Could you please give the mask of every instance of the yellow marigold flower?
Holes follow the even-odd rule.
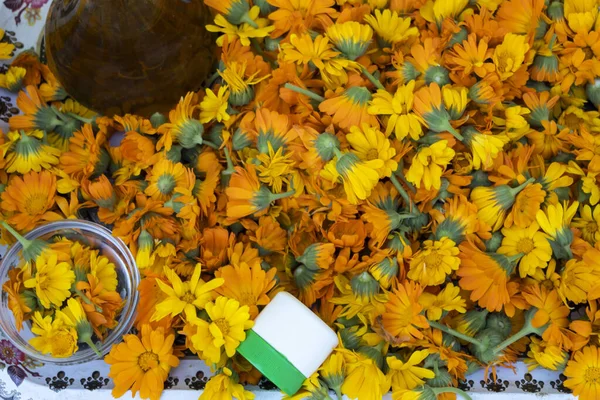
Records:
[[[342,180],[344,188],[348,201],[352,204],[357,204],[359,200],[365,200],[370,195],[372,190],[379,180],[379,175],[378,170],[384,167],[384,161],[379,159],[365,161],[360,159],[355,153],[342,153],[336,149],[337,158],[326,164],[325,169],[321,171],[321,177],[328,178],[333,181]]]
[[[166,201],[180,189],[193,189],[195,182],[195,176],[191,168],[187,168],[181,163],[175,163],[167,159],[162,159],[154,165],[146,178],[148,185],[144,191],[145,194],[156,200]]]
[[[572,259],[567,261],[563,269],[560,273],[561,277],[560,284],[557,290],[566,305],[568,300],[576,304],[587,302],[589,293],[592,293],[592,288],[600,282],[600,264],[590,265],[583,261]],[[595,255],[600,256],[600,252],[596,250]]]
[[[209,379],[198,400],[212,400],[223,399],[223,397],[231,399],[244,400],[251,400],[255,398],[255,394],[249,391],[245,390],[243,385],[242,385],[234,378],[231,369],[224,367],[220,373],[213,376]]]
[[[359,86],[352,86],[344,91],[340,94],[325,100],[319,106],[319,110],[331,116],[333,123],[339,125],[340,128],[345,129],[355,126],[360,126],[363,124],[374,125],[378,124],[376,117],[369,114],[368,110],[368,106],[372,96],[370,92],[367,88]]]
[[[582,237],[592,245],[600,241],[600,204],[593,208],[588,205],[583,205],[580,211],[579,217],[574,218],[571,226],[580,229],[582,233]]]
[[[457,311],[461,313],[466,313],[466,302],[460,295],[460,287],[456,286],[449,282],[437,295],[431,294],[433,293],[424,292],[419,299],[419,301],[427,315],[428,320],[433,321],[437,321],[442,318],[444,312]]]
[[[442,97],[445,108],[447,109],[451,119],[456,120],[460,119],[465,111],[468,101],[468,89],[464,87],[458,87],[444,86],[442,89]]]
[[[26,69],[21,67],[11,66],[6,73],[0,75],[0,88],[4,88],[12,92],[18,92],[22,88],[23,84],[23,80],[26,73]],[[0,48],[0,52],[2,51]]]
[[[47,250],[35,259],[35,275],[25,281],[23,285],[27,288],[34,288],[38,299],[44,308],[50,308],[51,304],[57,306],[61,306],[63,301],[71,295],[70,289],[75,279],[75,275],[69,263],[65,262],[58,262],[58,257],[55,251]]]
[[[435,373],[429,369],[419,366],[429,354],[429,350],[419,350],[413,352],[405,362],[396,357],[387,357],[386,360],[389,367],[388,375],[391,379],[391,383],[392,391],[407,389],[409,390],[425,384],[425,379],[431,379],[435,377]]]
[[[527,354],[528,358],[525,359],[525,363],[528,364],[528,370],[531,371],[539,366],[549,370],[562,370],[568,360],[568,353],[564,351],[561,347],[554,344],[547,343],[540,339],[534,336],[530,336],[531,342]]]
[[[35,172],[29,172],[22,177],[14,176],[9,182],[5,189],[1,194],[0,208],[13,214],[6,220],[18,230],[30,230],[36,226],[40,221],[52,221],[62,219],[59,215],[51,210],[55,202],[56,186],[56,177],[51,173],[47,171],[43,171],[39,173]]]
[[[386,138],[384,134],[377,129],[368,125],[363,124],[360,128],[356,126],[350,127],[350,133],[345,136],[353,150],[353,153],[357,155],[362,161],[381,160],[384,162],[383,166],[377,170],[380,178],[388,177],[397,169],[398,165],[393,158],[396,154],[395,148],[391,146],[390,140]]]
[[[292,33],[289,43],[282,43],[281,48],[284,61],[296,63],[300,65],[306,65],[311,64],[320,69],[324,68],[324,61],[329,60],[340,54],[334,50],[327,37],[319,35],[313,40],[309,34],[297,35]]]
[[[578,397],[581,400],[595,400],[598,396],[600,392],[600,349],[595,346],[587,346],[582,349],[575,352],[572,357],[568,362],[564,371],[564,374],[567,378],[564,383],[565,386],[573,391],[573,395]]]
[[[179,360],[173,353],[174,334],[165,332],[164,328],[160,327],[153,330],[150,325],[143,325],[140,337],[129,333],[123,337],[123,342],[113,346],[110,352],[103,360],[110,365],[110,371],[108,375],[113,381],[115,386],[112,391],[112,395],[116,398],[121,396],[131,389],[133,397],[139,392],[140,397],[144,399],[159,400],[164,388],[164,383],[171,369],[179,364]]]
[[[454,241],[445,237],[437,241],[428,240],[424,241],[421,249],[413,255],[407,277],[425,286],[433,286],[441,284],[445,281],[447,275],[458,269],[460,262],[458,257],[459,251]]]
[[[529,49],[529,45],[526,41],[527,38],[525,36],[512,33],[508,33],[504,38],[503,42],[495,48],[492,58],[493,61],[496,66],[496,70],[500,76],[501,80],[505,80],[512,76],[521,66],[523,64],[526,54]]]
[[[260,11],[259,6],[253,6],[248,12],[248,21],[252,21],[255,26],[247,22],[239,24],[232,24],[221,14],[216,14],[214,21],[215,25],[206,25],[206,30],[210,32],[217,32],[223,34],[216,39],[217,46],[223,46],[226,38],[230,43],[237,38],[243,46],[249,46],[251,43],[251,39],[266,37],[276,28],[269,24],[269,20],[265,18],[258,18]]]
[[[442,22],[447,18],[457,19],[459,15],[465,8],[469,4],[468,0],[429,0],[420,8],[420,13],[428,22],[436,22],[438,26],[441,26]]]
[[[248,104],[254,97],[254,90],[252,86],[268,78],[270,75],[265,75],[261,77],[256,77],[261,71],[257,71],[248,76],[246,76],[247,63],[245,61],[241,63],[234,61],[226,65],[224,72],[217,71],[225,83],[226,82],[229,87],[230,92],[229,101],[232,106],[242,106]]]
[[[539,269],[545,268],[552,255],[552,250],[546,234],[539,231],[539,225],[534,221],[526,228],[514,227],[502,229],[503,238],[502,243],[496,252],[510,257],[515,256],[519,256],[518,264],[520,277],[523,278],[527,276],[535,276]]]
[[[168,266],[164,266],[164,273],[169,283],[169,285],[161,280],[156,281],[162,292],[166,294],[166,298],[156,305],[156,309],[150,321],[158,321],[168,315],[174,317],[183,313],[183,312],[195,314],[197,309],[201,309],[205,308],[206,304],[211,301],[216,297],[214,290],[223,284],[225,280],[218,278],[206,282],[201,279],[201,265],[197,264],[189,281],[182,282],[178,275]]]
[[[435,143],[426,147],[421,147],[413,158],[412,163],[406,175],[406,179],[418,188],[423,187],[428,190],[433,188],[439,190],[441,186],[441,177],[446,167],[451,161],[455,154],[454,150],[448,146],[448,140],[440,140]]]
[[[598,16],[598,6],[596,0],[565,0],[564,5],[564,15],[568,22],[568,26],[576,33],[588,33],[594,26]]]
[[[501,185],[494,187],[488,187],[478,186],[471,191],[470,198],[473,203],[477,206],[479,218],[492,228],[493,232],[499,230],[504,224],[506,213],[513,205],[516,197],[525,187],[532,183],[534,179],[532,178],[515,188],[505,185]]]
[[[0,60],[6,60],[10,59],[15,48],[15,45],[11,43],[4,42],[0,42]],[[4,30],[0,28],[0,40],[4,38],[5,31]]]
[[[409,281],[407,281],[397,287],[389,296],[388,302],[385,305],[385,312],[382,316],[382,325],[386,332],[402,342],[409,342],[423,338],[423,333],[418,329],[426,329],[429,325],[425,317],[421,314],[422,308],[418,301],[418,299],[422,293],[422,289],[419,285]]]
[[[412,111],[413,104],[415,81],[411,81],[404,85],[399,85],[394,95],[386,90],[378,90],[373,96],[368,111],[371,115],[383,115],[388,116],[385,135],[389,136],[393,130],[400,141],[409,135],[414,140],[418,140],[422,135],[421,119]]]
[[[528,36],[533,35],[538,26],[545,4],[544,0],[534,0],[530,1],[514,0],[506,0],[501,3],[496,15],[497,26],[505,29],[505,31]]]
[[[334,390],[338,396],[338,398],[342,398],[341,387],[344,381],[345,373],[345,362],[343,354],[334,351],[321,366],[319,370],[319,375],[330,389]]]
[[[505,223],[505,227],[511,227],[514,223],[517,227],[524,228],[530,226],[532,222],[536,220],[536,214],[539,210],[546,197],[546,192],[542,189],[542,185],[538,183],[526,186],[516,197],[511,211],[507,216]]]
[[[292,172],[295,163],[292,159],[293,154],[290,152],[285,155],[283,146],[274,152],[271,142],[266,142],[269,150],[268,154],[261,153],[255,158],[262,163],[256,166],[259,180],[272,188],[276,192],[281,192],[283,188],[283,183],[290,183],[289,177]]]
[[[238,301],[221,296],[217,298],[215,302],[211,302],[207,303],[205,309],[210,319],[210,323],[197,317],[195,311],[190,312],[186,312],[187,320],[196,326],[197,330],[191,339],[195,348],[202,353],[201,357],[211,363],[218,363],[221,358],[221,349],[224,347],[227,357],[233,357],[239,344],[246,338],[245,331],[249,329],[253,326],[253,321],[251,321],[248,306],[240,306]]]
[[[28,132],[22,131],[18,132],[12,131],[7,134],[7,138],[11,141],[5,145],[7,154],[5,158],[5,163],[6,172],[11,173],[17,172],[21,174],[25,174],[31,171],[39,172],[43,169],[49,169],[54,165],[58,164],[61,151],[47,144],[43,139],[45,135],[41,130],[34,130]],[[2,153],[2,149],[0,149],[0,156]]]
[[[231,118],[227,112],[229,94],[227,86],[221,86],[216,94],[211,89],[207,88],[205,90],[206,95],[205,96],[200,104],[200,115],[199,119],[201,123],[206,123],[215,120],[218,122],[227,121]]]
[[[339,51],[347,58],[351,60],[355,60],[366,52],[371,42],[373,34],[373,30],[370,26],[361,24],[355,21],[348,21],[343,23],[336,23],[328,27],[326,31],[326,35],[336,48]]]
[[[344,356],[346,372],[344,382],[341,387],[341,393],[353,399],[377,400],[383,398],[390,388],[390,378],[385,375],[377,366],[375,361],[363,354],[347,350],[339,350]]]
[[[565,331],[569,323],[568,317],[570,313],[569,308],[562,303],[557,290],[550,290],[543,286],[533,285],[525,288],[522,294],[526,301],[536,310],[531,322],[532,327],[537,328],[548,325],[541,337],[546,341],[554,343],[560,346],[565,346],[570,349],[573,343]]]
[[[572,258],[572,253],[570,247],[573,238],[573,234],[570,229],[569,225],[579,206],[579,202],[574,202],[569,206],[560,204],[550,205],[544,210],[539,210],[536,215],[536,220],[544,232],[551,237],[550,243],[554,254],[558,259],[568,259]]]
[[[473,71],[478,77],[482,78],[494,70],[494,64],[485,61],[491,59],[492,51],[488,49],[488,42],[484,37],[477,42],[477,35],[471,33],[466,40],[461,43],[463,44],[456,44],[450,53],[450,63],[457,65],[462,72],[463,76],[470,75]]]
[[[266,187],[260,184],[257,176],[255,167],[251,163],[246,165],[246,168],[236,167],[235,172],[231,178],[230,183],[225,192],[229,199],[227,206],[227,217],[237,219],[256,213],[262,214],[270,205],[274,201],[293,195],[295,191],[291,190],[287,192],[274,194]]]
[[[169,122],[161,125],[158,130],[161,136],[156,145],[156,149],[159,150],[163,148],[167,151],[171,149],[174,140],[185,148],[192,148],[199,144],[202,144],[202,136],[204,132],[203,125],[197,120],[191,117],[197,106],[192,103],[194,99],[194,93],[189,91],[186,96],[181,98],[176,108],[169,112]]]
[[[396,11],[386,10],[375,10],[373,15],[366,15],[364,19],[373,29],[378,35],[380,40],[379,45],[382,47],[389,47],[393,44],[405,41],[408,39],[419,35],[419,30],[415,27],[411,27],[411,18],[402,18]]]
[[[473,301],[477,301],[480,306],[485,308],[490,311],[498,311],[502,310],[503,306],[510,302],[510,296],[508,290],[508,279],[514,269],[512,261],[503,255],[495,253],[486,253],[481,251],[472,243],[465,242],[459,246],[461,251],[459,255],[462,263],[456,273],[460,278],[459,283],[460,287],[465,290],[471,291],[470,298]]]
[[[81,179],[90,177],[98,169],[102,170],[105,166],[103,158],[104,154],[102,148],[106,138],[104,134],[100,132],[95,134],[90,124],[86,124],[79,130],[74,132],[68,143],[68,151],[63,152],[60,158],[60,168],[68,174]]]
[[[30,339],[29,342],[36,350],[43,354],[49,354],[56,358],[67,358],[74,354],[78,349],[78,339],[76,330],[72,327],[65,326],[61,319],[53,319],[51,315],[44,316],[37,310],[32,317],[33,324],[30,331],[37,336]]]
[[[501,134],[493,134],[490,132],[482,133],[471,127],[466,127],[461,132],[464,138],[463,143],[471,149],[473,168],[479,170],[479,169],[488,170],[493,166],[495,160],[501,153],[505,144],[509,142],[509,138],[505,135]]]
[[[455,136],[459,141],[464,139],[452,126],[450,122],[451,116],[446,108],[442,98],[442,93],[437,83],[433,83],[428,86],[424,86],[415,93],[413,110],[425,123],[428,128],[435,132],[448,132]],[[462,105],[456,105],[458,109]]]
[[[109,258],[103,255],[100,255],[98,251],[93,251],[90,253],[89,268],[89,273],[99,280],[97,281],[102,284],[104,290],[111,292],[116,290],[118,283],[116,269],[115,265],[111,262]]]
[[[264,306],[268,304],[270,299],[267,293],[274,287],[276,282],[274,278],[277,271],[277,268],[272,268],[266,273],[257,262],[251,266],[243,262],[235,265],[228,265],[219,269],[215,273],[215,278],[219,279],[224,283],[216,288],[216,292],[231,299],[235,299],[243,306],[249,307],[250,318],[254,319],[259,314],[258,306]]]

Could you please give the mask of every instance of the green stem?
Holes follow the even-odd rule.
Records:
[[[58,125],[61,125],[66,122],[69,122],[66,115],[65,115],[53,106],[50,106],[51,111],[57,116],[60,121],[55,121],[58,122]]]
[[[303,88],[297,86],[290,83],[286,83],[283,87],[288,89],[307,96],[308,97],[319,102],[321,102],[325,100],[325,98],[313,92]]]
[[[271,202],[277,200],[285,198],[295,194],[295,190],[291,190],[284,193],[275,194],[271,193],[270,200]]]
[[[218,148],[220,147],[215,144],[209,141],[203,140],[203,144],[207,145],[207,146],[217,150],[220,149]]]
[[[83,342],[88,344],[93,351],[100,357],[102,357],[102,355],[96,346],[91,339],[92,338],[86,338],[88,339],[84,339]]]
[[[370,82],[374,84],[374,86],[378,88],[378,89],[385,90],[385,88],[380,81],[373,76],[367,69],[367,68],[361,65],[362,73],[367,77]]]
[[[216,71],[208,78],[205,84],[205,87],[210,87],[215,80],[220,76],[219,73],[219,71]]]
[[[340,149],[336,148],[333,148],[334,155],[336,156],[338,160],[342,157],[343,157],[343,154]]]
[[[80,290],[76,288],[74,288],[74,292],[81,298],[81,300],[85,302],[86,304],[94,306],[94,307],[97,312],[102,313],[102,308],[95,304]]]
[[[240,19],[240,20],[242,23],[246,23],[252,27],[253,28],[258,29],[259,27],[254,20],[252,20],[248,14],[247,11]]]
[[[493,349],[493,352],[497,354],[512,344],[516,342],[522,338],[528,335],[533,334],[542,335],[548,326],[548,324],[537,328],[532,326],[532,321],[538,309],[533,307],[526,311],[525,318],[525,323],[523,327],[515,334],[505,340]]]
[[[31,243],[32,241],[24,237],[13,228],[7,223],[4,221],[0,221],[0,223],[23,247],[23,248],[27,248]]]
[[[456,130],[452,126],[448,120],[447,122],[447,126],[445,127],[447,131],[453,135],[457,140],[462,142],[464,139],[464,137]]]
[[[406,203],[409,207],[410,212],[414,209],[414,205],[411,198],[410,197],[397,179],[393,173],[390,177],[390,178],[394,186]]]
[[[457,388],[451,387],[445,387],[443,388],[431,388],[433,392],[437,395],[443,393],[448,393],[448,392],[457,394],[467,400],[472,400],[472,399],[468,394],[461,390]]]
[[[479,346],[483,344],[478,340],[473,338],[467,335],[465,335],[453,329],[446,326],[435,321],[428,321],[430,326],[440,330],[457,338],[473,344]]]
[[[223,170],[222,173],[224,175],[232,175],[235,171],[235,169],[232,161],[230,155],[229,151],[227,147],[224,147],[224,151],[227,164],[227,169]]]
[[[93,123],[93,119],[87,118],[85,118],[76,114],[70,112],[66,114],[71,117],[84,123],[91,124]]]
[[[511,188],[510,190],[513,195],[514,196],[515,196],[527,186],[535,181],[535,178],[531,177],[533,178],[530,178],[526,181],[520,185],[515,188]]]

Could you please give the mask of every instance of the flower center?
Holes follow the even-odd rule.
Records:
[[[507,72],[512,71],[512,70],[514,63],[514,59],[513,61],[512,56],[513,55],[508,52],[500,52],[497,57],[498,61],[498,69],[503,72]]]
[[[41,194],[36,194],[26,199],[24,207],[29,215],[34,215],[41,214],[45,210],[47,201],[47,195],[39,193]]]
[[[37,279],[38,285],[41,290],[47,290],[50,285],[49,284],[49,279],[47,279],[47,277],[46,273],[39,273],[37,277]]]
[[[192,293],[188,292],[181,298],[181,300],[189,304],[193,303],[196,299],[196,298]]]
[[[7,347],[3,347],[1,353],[2,351],[2,358],[6,360],[9,360],[13,359],[14,355],[14,351],[11,349]]]
[[[140,368],[141,369],[145,372],[149,370],[158,366],[159,360],[159,359],[158,355],[152,352],[148,351],[146,351],[139,356],[137,361]]]
[[[369,149],[366,155],[367,160],[373,160],[378,159],[379,154],[378,153],[377,149]]]
[[[229,333],[229,325],[227,321],[223,318],[219,318],[221,319],[214,320],[213,323],[215,323],[222,333],[224,337],[225,336]]]
[[[600,383],[600,368],[598,367],[588,367],[585,372],[585,376],[584,378],[587,383]]]
[[[70,332],[65,330],[61,330],[53,337],[52,344],[52,356],[62,357],[69,356],[76,350],[76,340],[74,336]]]
[[[253,293],[242,293],[239,300],[242,305],[252,305],[256,304],[256,295],[255,297]]]
[[[425,268],[438,268],[442,264],[443,258],[437,251],[434,251],[427,255],[424,259],[423,263]]]
[[[545,280],[540,283],[547,289],[550,290],[554,289],[554,282],[552,280],[548,279]]]
[[[528,238],[521,238],[517,244],[516,248],[519,253],[529,254],[534,248],[534,243],[532,239]]]
[[[586,229],[589,233],[594,233],[598,232],[598,226],[597,222],[593,221],[592,221],[587,224]]]

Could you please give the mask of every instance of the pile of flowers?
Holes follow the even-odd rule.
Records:
[[[115,266],[107,256],[79,241],[62,236],[56,235],[48,241],[39,239],[29,240],[23,237],[3,220],[0,223],[22,244],[22,258],[19,265],[13,265],[8,274],[8,280],[2,285],[2,289],[7,295],[9,308],[13,314],[17,330],[22,331],[24,322],[30,321],[31,331],[34,337],[28,341],[39,353],[50,355],[55,358],[66,358],[72,356],[78,349],[78,343],[85,343],[101,357],[93,339],[103,340],[110,329],[115,329],[124,302],[117,290],[118,280]],[[48,172],[41,173],[50,176]]]
[[[186,94],[168,115],[106,117],[95,114],[67,96],[54,76],[29,53],[20,54],[1,80],[19,93],[17,102],[22,114],[10,118],[10,131],[0,136],[0,212],[5,222],[23,233],[52,219],[83,217],[106,225],[131,248],[142,275],[136,334],[127,335],[107,356],[118,397],[130,389],[144,398],[158,399],[170,370],[184,354],[194,353],[215,370],[201,398],[253,398],[242,384],[258,382],[260,373],[235,352],[256,316],[278,290],[293,293],[339,333],[340,346],[294,398],[326,399],[333,393],[359,399],[378,399],[391,389],[393,399],[455,398],[458,383],[476,369],[510,366],[522,356],[530,367],[564,371],[565,385],[583,400],[600,397],[599,299],[600,295],[600,23],[597,0],[254,0],[204,0],[218,13],[208,30],[218,33],[219,67],[201,92]]]

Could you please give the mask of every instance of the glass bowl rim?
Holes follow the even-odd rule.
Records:
[[[109,352],[112,345],[118,342],[130,330],[133,325],[137,309],[139,298],[138,286],[140,281],[140,275],[134,257],[126,244],[119,238],[113,236],[111,231],[102,225],[87,220],[75,219],[55,221],[38,226],[23,236],[27,239],[33,239],[54,232],[60,233],[60,230],[71,229],[78,229],[85,233],[95,234],[108,242],[125,258],[126,270],[132,289],[126,298],[126,302],[119,318],[119,322],[116,328],[110,331],[98,348],[103,357],[99,357],[91,348],[79,350],[69,357],[63,358],[56,358],[33,351],[12,339],[12,331],[18,335],[18,331],[10,326],[8,321],[0,317],[0,330],[9,342],[28,357],[37,361],[59,365],[72,365],[101,359]],[[18,254],[23,247],[19,242],[15,242],[7,250],[0,264],[0,277],[7,278],[9,270],[15,267],[9,265],[9,260],[14,257],[21,258]]]

